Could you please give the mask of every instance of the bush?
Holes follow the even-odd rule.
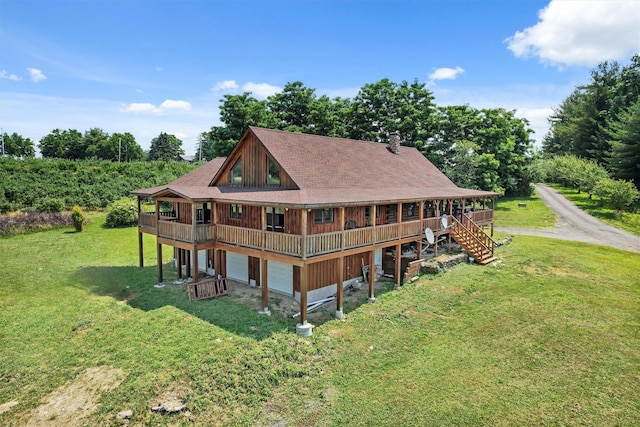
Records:
[[[73,223],[76,232],[82,232],[83,230],[84,225],[86,221],[86,216],[80,207],[76,205],[76,206],[73,207],[72,211],[71,216]]]
[[[604,179],[597,184],[594,189],[594,193],[600,198],[602,203],[610,208],[615,209],[618,214],[623,210],[627,209],[640,197],[640,193],[636,188],[632,182],[628,181],[608,179]]]
[[[22,213],[17,215],[5,216],[0,216],[0,236],[10,236],[22,233],[29,232],[43,231],[55,227],[72,225],[72,220],[69,214],[61,213],[52,213],[32,212],[30,213]]]
[[[114,202],[107,207],[107,212],[105,226],[109,228],[133,226],[137,225],[138,219],[137,209],[135,201],[129,198],[125,197]]]
[[[58,212],[62,212],[64,209],[64,202],[59,199],[48,197],[40,199],[35,205],[33,209],[37,212],[51,213]]]

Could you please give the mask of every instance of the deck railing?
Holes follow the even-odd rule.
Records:
[[[387,224],[319,234],[309,235],[305,239],[300,235],[290,234],[226,225],[200,224],[195,226],[162,219],[157,222],[154,214],[140,213],[139,225],[151,229],[155,228],[159,237],[190,243],[212,242],[214,241],[298,257],[311,257],[334,252],[421,236],[426,228],[430,228],[435,232],[441,232],[441,217],[434,217],[400,223]],[[491,218],[493,211],[479,211],[475,214],[482,213],[482,218]]]
[[[477,224],[481,224],[485,223],[490,222],[493,220],[493,216],[494,212],[493,209],[487,209],[485,210],[473,211],[472,220]]]
[[[186,286],[190,301],[209,299],[228,294],[228,284],[226,278],[219,279],[211,279],[189,284]]]
[[[138,222],[141,227],[151,228],[155,229],[157,221],[155,213],[141,212],[140,212],[139,216],[139,220]]]

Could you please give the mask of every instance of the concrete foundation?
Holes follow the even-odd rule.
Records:
[[[304,324],[298,323],[296,326],[296,331],[297,335],[307,337],[312,335],[313,325],[305,322]]]

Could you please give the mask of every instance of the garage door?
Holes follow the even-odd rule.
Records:
[[[273,261],[268,261],[268,289],[292,295],[293,291],[293,266],[289,264]]]
[[[246,255],[230,252],[226,252],[226,269],[227,277],[244,283],[248,283],[248,256]]]

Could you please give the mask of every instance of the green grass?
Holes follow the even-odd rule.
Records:
[[[577,193],[577,190],[565,187],[555,184],[547,184],[557,190],[581,209],[593,216],[609,224],[622,229],[630,233],[640,236],[640,213],[623,212],[617,215],[613,209],[601,206],[600,200],[595,196],[590,199],[588,193],[584,192]]]
[[[580,243],[520,236],[499,251],[499,263],[485,267],[467,264],[380,295],[374,304],[366,304],[349,311],[346,322],[330,321],[318,326],[310,339],[295,336],[293,321],[276,316],[264,317],[228,298],[190,304],[182,286],[154,289],[156,267],[137,268],[137,229],[103,229],[103,214],[96,214],[84,233],[73,233],[71,228],[0,239],[0,404],[16,399],[20,404],[0,415],[0,425],[19,425],[51,392],[89,367],[104,365],[122,369],[127,374],[123,384],[101,398],[89,425],[115,425],[117,412],[133,409],[132,425],[625,425],[640,424],[640,280],[640,254]],[[166,390],[180,390],[191,412],[191,421],[181,415],[159,415],[148,410],[151,403]],[[145,260],[150,265],[155,258],[153,237],[145,236]]]
[[[494,218],[496,226],[500,227],[515,228],[543,228],[555,226],[556,220],[555,214],[548,208],[535,193],[529,197],[509,197],[499,198],[496,203],[496,207],[494,211]],[[526,207],[520,207],[519,204],[525,203]]]

